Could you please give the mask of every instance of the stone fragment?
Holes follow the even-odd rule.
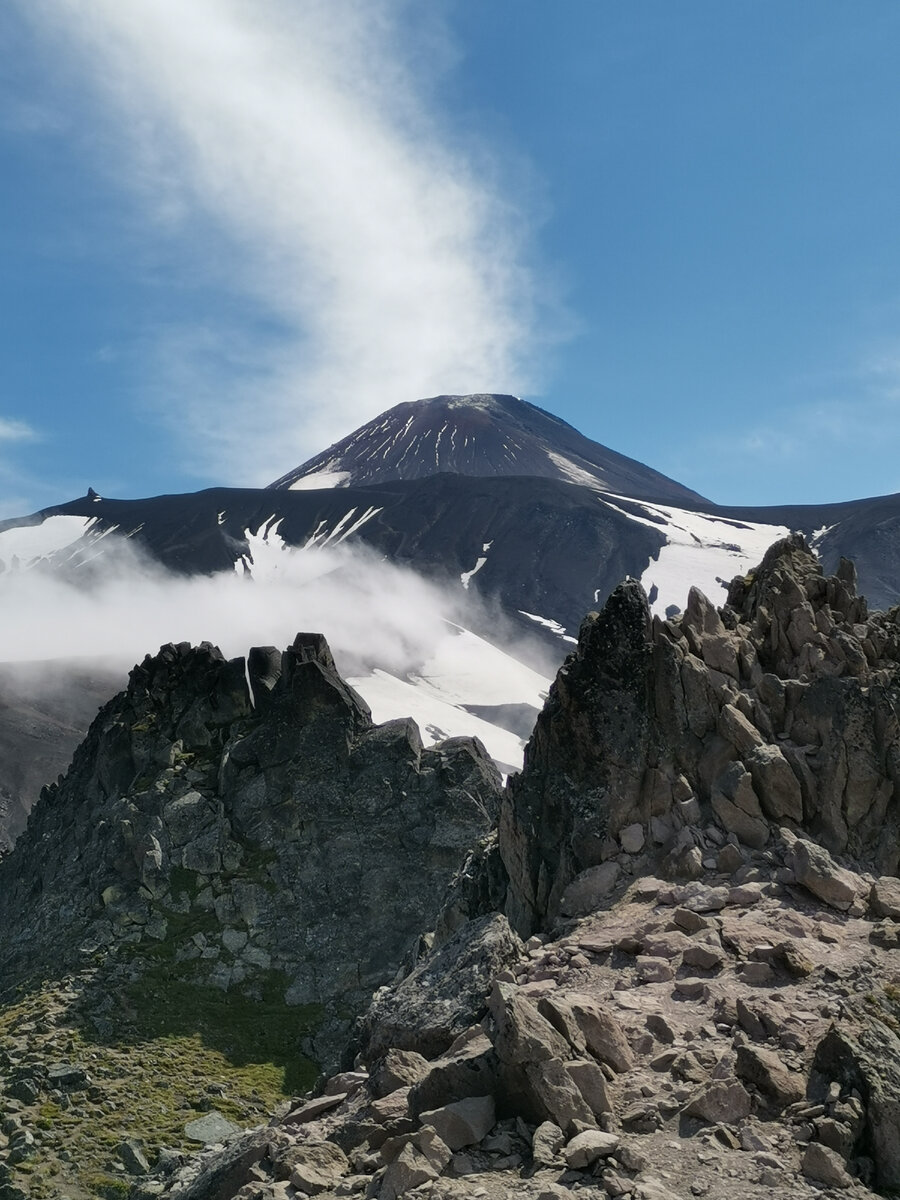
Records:
[[[636,959],[636,971],[639,981],[644,984],[658,983],[670,981],[674,978],[675,970],[670,961],[664,958],[660,958],[640,955]]]
[[[699,942],[694,942],[684,951],[683,962],[688,965],[704,970],[718,970],[723,966],[726,959],[724,951],[719,947]]]
[[[846,1164],[835,1151],[817,1142],[811,1142],[806,1149],[801,1164],[801,1170],[807,1177],[830,1187],[846,1188],[852,1186],[854,1182],[846,1169]]]
[[[731,1124],[747,1118],[751,1110],[751,1100],[747,1091],[738,1080],[714,1080],[702,1086],[691,1098],[683,1110],[686,1116],[694,1117],[712,1124],[723,1122]]]
[[[348,1172],[350,1165],[346,1155],[335,1143],[328,1141],[299,1142],[289,1150],[290,1182],[294,1188],[306,1195],[315,1196],[323,1192],[332,1190],[339,1179]]]
[[[386,1096],[401,1087],[410,1087],[417,1083],[427,1075],[429,1070],[429,1062],[420,1054],[414,1051],[391,1048],[372,1067],[370,1082],[373,1094],[378,1098]]]
[[[690,938],[678,930],[671,930],[660,933],[650,934],[642,938],[643,953],[651,957],[669,959],[675,959],[693,944]]]
[[[659,1013],[650,1013],[646,1018],[645,1024],[650,1033],[660,1042],[667,1045],[671,1045],[675,1041],[676,1035],[675,1031],[665,1016]]]
[[[616,886],[620,872],[618,864],[612,860],[582,871],[565,889],[560,900],[560,911],[567,916],[585,916],[597,911]]]
[[[412,1143],[408,1143],[393,1162],[388,1165],[382,1178],[379,1193],[379,1200],[397,1200],[406,1193],[426,1182],[438,1178],[441,1172],[418,1146]]]
[[[409,1114],[409,1100],[410,1088],[402,1087],[384,1097],[372,1101],[369,1107],[369,1111],[373,1120],[379,1124],[389,1124]]]
[[[332,1095],[324,1095],[307,1102],[289,1113],[284,1119],[284,1123],[290,1125],[307,1123],[315,1119],[325,1112],[340,1105],[348,1097],[343,1092]]]
[[[869,897],[869,903],[876,916],[889,918],[894,921],[900,922],[900,879],[890,876],[882,876],[876,880],[871,889]]]
[[[644,847],[645,838],[643,826],[639,823],[633,823],[620,831],[619,838],[621,846],[624,852],[631,854],[638,854]]]
[[[705,999],[708,994],[709,990],[706,980],[699,978],[679,978],[674,981],[674,989],[680,996],[686,999]]]
[[[695,933],[702,929],[709,928],[712,920],[689,908],[677,907],[672,914],[673,921],[682,929],[689,934]]]
[[[207,1144],[213,1144],[224,1141],[239,1132],[239,1127],[230,1122],[219,1112],[215,1110],[211,1110],[203,1116],[187,1123],[184,1127],[185,1136],[190,1140]]]
[[[865,886],[858,875],[837,865],[825,848],[805,839],[797,838],[792,847],[790,864],[795,874],[798,883],[830,906],[845,912],[863,892]]]
[[[600,1158],[608,1157],[615,1153],[620,1140],[617,1135],[596,1130],[588,1130],[578,1134],[567,1143],[564,1149],[565,1161],[571,1169],[582,1170],[591,1166]]]
[[[623,1028],[611,1011],[589,996],[576,993],[569,993],[562,997],[542,997],[537,1008],[568,1040],[576,1052],[587,1050],[600,1061],[606,1063],[619,1073],[630,1070],[634,1062],[634,1056]]]
[[[139,1139],[130,1138],[125,1140],[117,1146],[116,1153],[129,1175],[140,1175],[149,1174],[150,1166],[145,1154],[143,1144]]]
[[[757,904],[762,896],[762,885],[756,881],[737,885],[728,889],[728,904],[732,906],[747,907]]]
[[[714,790],[711,797],[712,807],[723,827],[729,833],[733,833],[745,845],[755,849],[762,849],[767,843],[769,836],[769,824],[762,815],[758,817],[750,815],[718,790]]]
[[[47,1073],[47,1084],[49,1088],[67,1091],[78,1091],[90,1085],[91,1079],[87,1072],[81,1067],[67,1063],[56,1063],[49,1067]]]
[[[420,1113],[420,1119],[423,1125],[431,1126],[452,1152],[478,1142],[488,1133],[495,1123],[495,1109],[493,1096],[468,1097],[437,1109]]]
[[[536,1127],[532,1140],[532,1151],[534,1162],[540,1165],[550,1166],[561,1165],[563,1160],[562,1151],[566,1141],[565,1135],[558,1125],[546,1120]]]
[[[806,1090],[806,1082],[804,1078],[786,1068],[780,1055],[764,1048],[751,1045],[738,1046],[735,1072],[739,1078],[756,1086],[775,1106],[779,1111],[803,1098]]]
[[[368,1072],[351,1070],[333,1076],[327,1081],[323,1094],[329,1096],[343,1094],[349,1097],[355,1094],[369,1079]]]
[[[565,1062],[564,1067],[594,1115],[598,1117],[612,1110],[606,1078],[598,1064],[593,1059],[578,1059]]]
[[[774,955],[775,961],[794,977],[799,979],[808,977],[815,970],[815,964],[804,955],[797,943],[791,940],[787,940],[775,946]]]
[[[726,704],[720,709],[717,722],[717,730],[719,735],[734,746],[739,756],[743,757],[759,746],[763,744],[763,738],[759,731],[745,715],[736,707],[732,704]]]

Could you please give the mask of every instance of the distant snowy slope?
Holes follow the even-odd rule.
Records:
[[[641,583],[650,599],[651,609],[656,615],[665,616],[669,608],[684,609],[690,587],[696,586],[717,605],[724,603],[727,587],[734,576],[745,573],[760,561],[770,545],[792,532],[787,526],[743,521],[712,514],[638,502],[628,497],[603,496],[602,502],[634,522],[663,532],[666,540],[641,575]],[[617,504],[616,500],[625,502],[626,508]]]
[[[91,519],[83,516],[57,515],[48,517],[41,522],[8,527],[0,529],[0,565],[5,569],[30,567],[37,561],[54,554],[78,542],[91,524]]]

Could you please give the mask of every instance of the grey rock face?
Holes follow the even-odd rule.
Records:
[[[501,914],[493,914],[467,923],[436,951],[421,961],[407,977],[395,987],[385,989],[375,996],[362,1022],[361,1037],[364,1056],[371,1062],[390,1048],[416,1051],[428,1058],[443,1053],[457,1037],[478,1021],[486,1012],[493,977],[523,954],[522,945]]]
[[[523,935],[551,926],[560,915],[577,915],[609,903],[616,886],[619,846],[651,843],[667,851],[670,876],[691,878],[703,871],[701,845],[710,822],[752,850],[763,849],[780,826],[804,834],[833,855],[850,855],[884,875],[896,875],[900,861],[900,623],[897,610],[869,615],[848,568],[828,578],[801,537],[795,536],[773,545],[756,571],[732,581],[727,604],[720,613],[694,588],[684,613],[669,620],[651,619],[641,586],[629,581],[615,590],[603,611],[584,619],[577,648],[562,667],[527,748],[523,773],[511,780],[500,810],[499,849],[510,878],[505,909],[513,926]],[[827,873],[833,890],[841,891],[841,866],[835,862]]]
[[[863,1125],[860,1139],[875,1166],[875,1182],[879,1190],[892,1191],[900,1188],[900,1039],[881,1021],[869,1020],[854,1028],[832,1028],[816,1048],[810,1082],[811,1094],[825,1097],[831,1081],[840,1082],[842,1092],[855,1092],[863,1098]]]
[[[335,1056],[350,1022],[376,988],[395,974],[419,929],[435,922],[445,888],[496,815],[500,777],[479,743],[455,738],[426,751],[411,720],[373,726],[366,704],[338,675],[326,643],[317,635],[299,635],[290,650],[251,652],[248,688],[243,659],[228,661],[213,646],[167,646],[131,671],[128,689],[102,709],[62,783],[45,790],[15,851],[0,864],[0,990],[40,965],[55,969],[77,958],[80,945],[164,944],[186,979],[204,986],[253,990],[258,978],[279,979],[288,1004],[343,1006],[341,1021],[326,1023],[315,1056]]]

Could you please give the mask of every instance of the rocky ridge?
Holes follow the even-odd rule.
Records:
[[[328,647],[319,635],[300,635],[286,652],[257,647],[244,659],[227,660],[210,644],[167,646],[132,670],[127,690],[101,709],[64,780],[44,791],[15,850],[0,864],[0,993],[34,978],[54,978],[96,956],[138,974],[147,960],[162,964],[185,985],[256,995],[278,991],[286,1005],[307,1016],[307,1054],[318,1064],[333,1062],[351,1021],[377,986],[395,974],[426,914],[436,915],[441,894],[475,840],[489,829],[497,809],[500,776],[479,743],[457,738],[425,751],[414,723],[401,720],[374,727],[366,704],[337,674]]]
[[[867,614],[848,563],[827,579],[800,538],[775,545],[755,572],[734,581],[721,612],[694,591],[681,619],[651,622],[641,588],[627,582],[582,627],[577,649],[563,667],[529,745],[525,768],[503,794],[498,829],[473,849],[401,978],[377,991],[346,1052],[342,1070],[262,1127],[231,1135],[187,1163],[164,1151],[149,1173],[122,1147],[109,1156],[112,1179],[139,1200],[162,1194],[176,1200],[285,1200],[302,1195],[556,1200],[600,1194],[643,1200],[891,1194],[900,1189],[900,882],[897,876],[896,794],[898,613]]]

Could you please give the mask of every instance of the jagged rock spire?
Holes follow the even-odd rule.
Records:
[[[501,812],[500,849],[511,879],[507,911],[520,932],[528,932],[567,910],[569,886],[613,887],[625,830],[636,826],[647,845],[656,847],[672,872],[689,876],[700,873],[706,828],[710,822],[755,848],[763,847],[777,826],[810,833],[835,853],[853,853],[885,872],[896,873],[900,851],[897,783],[900,778],[900,695],[897,691],[900,633],[896,612],[868,615],[864,598],[856,596],[853,565],[843,562],[837,575],[828,577],[800,535],[773,544],[758,569],[731,582],[726,605],[720,612],[695,588],[680,618],[650,621],[641,587],[630,581],[616,590],[601,614],[591,614],[583,624],[577,648],[562,667],[529,744],[523,773],[511,782]]]

